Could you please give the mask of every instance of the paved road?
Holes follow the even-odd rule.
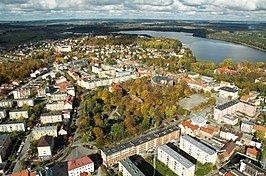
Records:
[[[78,132],[77,131],[79,130],[76,130],[73,139],[73,141],[71,153],[65,158],[65,161],[71,160],[87,155],[89,155],[97,153],[98,150],[95,146],[94,149],[89,149],[83,146],[83,145],[80,140],[80,136]],[[78,125],[81,119],[81,105],[78,109],[77,113],[78,117],[76,121],[76,125]]]
[[[25,159],[26,157],[26,153],[27,155],[28,150],[30,147],[30,143],[32,139],[32,137],[31,132],[27,137],[23,148],[19,156],[16,160],[16,164],[13,170],[13,174],[16,173],[20,172],[21,165],[21,161]]]

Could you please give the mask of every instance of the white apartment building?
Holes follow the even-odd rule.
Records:
[[[87,156],[83,156],[83,157],[68,161],[67,163],[68,167],[68,176],[80,176],[81,173],[90,173],[94,172],[94,162]]]
[[[1,123],[0,126],[0,131],[3,132],[8,132],[21,131],[25,131],[25,123],[23,122],[14,122],[10,123]]]
[[[11,110],[9,113],[10,120],[11,119],[18,119],[22,117],[27,119],[28,117],[29,119],[28,111],[26,110]]]
[[[41,114],[40,119],[40,120],[42,124],[55,123],[62,122],[62,116],[61,112],[57,112],[59,113],[51,113]]]
[[[48,110],[52,111],[57,110],[64,110],[65,109],[65,105],[64,101],[55,101],[57,102],[48,103],[45,105],[45,109]]]
[[[38,139],[42,137],[43,136],[47,136],[45,135],[50,136],[57,137],[57,126],[48,126],[44,127],[38,127],[33,129],[32,132],[32,138],[34,139]]]
[[[183,156],[168,146],[169,145],[164,144],[164,145],[158,147],[158,160],[159,160],[165,164],[167,166],[174,172],[178,175],[181,176],[194,176],[195,170],[195,164],[194,164]]]
[[[16,100],[17,104],[18,107],[22,107],[24,105],[30,106],[34,106],[34,99],[18,99],[20,100]]]
[[[63,45],[59,46],[56,46],[55,50],[58,52],[71,52],[71,50],[72,50],[70,45]]]
[[[191,156],[198,160],[201,164],[210,163],[215,164],[217,159],[217,153],[215,149],[210,147],[210,145],[208,145],[204,142],[194,138],[188,135],[184,136],[183,135],[180,139],[180,148]]]
[[[5,109],[0,109],[0,119],[2,119],[6,117],[7,116],[6,111]]]
[[[67,96],[67,93],[65,92],[58,92],[51,94],[50,100],[55,101],[65,100]]]
[[[141,170],[128,158],[126,158],[124,159],[119,161],[119,170],[122,174],[122,176],[145,176]]]
[[[13,104],[13,101],[11,100],[1,100],[0,103],[0,107],[3,108],[12,108]]]
[[[219,96],[226,98],[230,97],[229,96],[233,98],[231,99],[237,99],[238,97],[238,90],[234,88],[225,86],[226,87],[221,87],[219,90]]]

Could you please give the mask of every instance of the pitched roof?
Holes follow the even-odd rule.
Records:
[[[53,137],[51,136],[42,136],[39,141],[37,147],[42,147],[51,146],[52,145]]]
[[[261,131],[266,132],[266,127],[264,126],[258,125],[254,125],[253,129],[259,131]]]
[[[221,149],[222,150],[224,150],[229,154],[235,149],[236,145],[234,142],[229,142],[225,144]]]
[[[200,129],[199,128],[199,126],[198,125],[194,125],[192,124],[192,120],[186,120],[188,121],[184,121],[181,123],[183,127],[185,127],[189,128],[193,131]]]
[[[84,156],[79,158],[78,158],[74,160],[69,160],[67,163],[68,167],[68,171],[84,166],[88,164],[94,163],[93,162],[88,156]]]
[[[250,154],[254,156],[257,156],[259,152],[255,147],[249,147],[248,149],[247,147],[246,154]]]
[[[10,175],[13,176],[36,176],[36,172],[30,172],[26,170],[22,170],[21,172]]]
[[[258,96],[255,94],[247,94],[249,95],[245,95],[240,98],[241,102],[242,101],[248,102],[250,99],[254,99]]]
[[[200,130],[207,133],[212,135],[214,132],[214,130],[208,128],[202,127],[201,126]]]

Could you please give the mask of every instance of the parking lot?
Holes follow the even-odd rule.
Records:
[[[189,97],[185,98],[177,103],[177,104],[185,109],[190,110],[194,107],[199,105],[204,102],[206,102],[209,100],[206,97],[198,94],[194,94]]]

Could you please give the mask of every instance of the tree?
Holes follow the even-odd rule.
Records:
[[[206,91],[205,94],[205,96],[209,98],[210,96],[211,98],[211,93],[208,91]]]
[[[215,105],[216,101],[215,97],[210,97],[208,101],[209,104],[214,105]]]
[[[257,131],[256,133],[256,137],[261,140],[264,140],[265,132],[261,131]]]
[[[91,130],[87,130],[89,131],[85,131],[85,133],[82,133],[81,136],[81,142],[84,143],[92,141],[94,138]]]

